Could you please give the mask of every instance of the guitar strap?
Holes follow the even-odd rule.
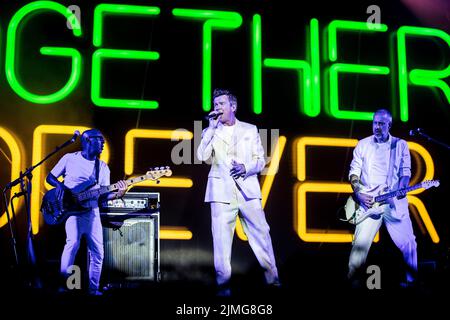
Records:
[[[96,184],[99,184],[99,173],[100,169],[99,166],[99,161],[100,163],[98,156],[95,160],[95,174]]]
[[[386,184],[389,188],[393,187],[388,184],[392,181],[393,171],[395,160],[396,149],[398,140],[398,138],[392,137],[390,149],[390,153],[389,166]]]

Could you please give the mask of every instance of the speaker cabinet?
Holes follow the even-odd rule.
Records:
[[[102,274],[103,281],[107,283],[112,283],[141,280],[148,281],[160,281],[159,250],[159,213],[153,213],[146,216],[126,218],[120,220],[108,218],[102,218],[104,245],[104,258]]]

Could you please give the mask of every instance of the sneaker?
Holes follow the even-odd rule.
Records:
[[[416,281],[405,281],[400,283],[400,287],[406,289],[416,288],[417,284]]]
[[[269,287],[274,288],[281,288],[281,286],[282,286],[280,281],[278,279],[273,282],[268,284]]]
[[[101,296],[104,294],[101,291],[97,290],[89,290],[88,295],[91,296]]]

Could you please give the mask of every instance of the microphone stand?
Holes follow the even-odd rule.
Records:
[[[419,131],[418,134],[419,136],[423,136],[425,138],[429,141],[433,142],[447,149],[448,150],[450,150],[450,145],[445,144],[445,143],[431,137],[422,131]]]
[[[12,249],[14,253],[15,263],[15,267],[20,267],[19,259],[18,255],[16,238],[14,230],[16,227],[14,221],[14,226],[8,210],[8,203],[6,194],[8,190],[11,190],[15,185],[20,184],[21,192],[15,194],[10,201],[12,211],[15,216],[13,203],[13,199],[22,196],[24,197],[27,219],[27,228],[26,251],[27,264],[31,269],[32,278],[28,284],[32,286],[32,287],[41,288],[42,286],[41,282],[36,272],[36,258],[34,250],[31,217],[31,210],[30,205],[32,186],[32,177],[33,179],[32,171],[39,166],[56,153],[63,148],[75,142],[76,137],[75,137],[58,146],[44,158],[36,164],[26,169],[23,173],[21,171],[18,178],[8,183],[3,190],[3,198],[6,210],[6,213],[10,231]]]

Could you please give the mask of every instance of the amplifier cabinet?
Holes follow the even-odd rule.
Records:
[[[119,219],[113,219],[102,216],[104,248],[104,258],[102,276],[105,283],[113,283],[138,280],[155,281],[160,281],[160,263],[159,258],[160,254],[159,231],[159,212],[140,217],[134,217]]]

